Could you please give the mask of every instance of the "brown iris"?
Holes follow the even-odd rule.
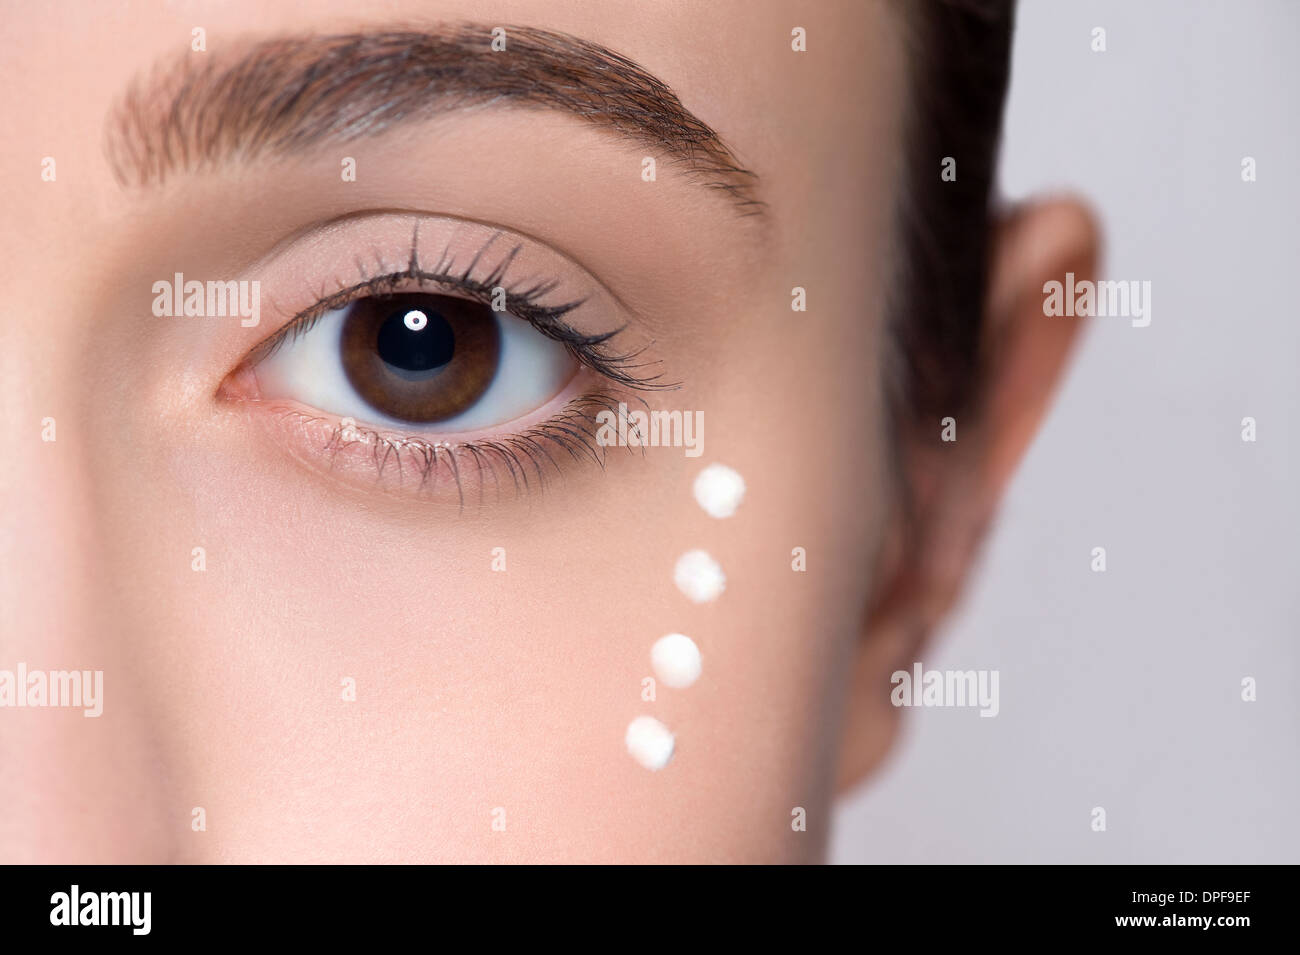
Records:
[[[495,378],[500,356],[500,333],[496,318],[488,306],[461,298],[425,293],[409,293],[360,299],[349,305],[341,336],[341,359],[348,381],[372,408],[392,418],[413,423],[431,423],[449,419],[471,408]]]

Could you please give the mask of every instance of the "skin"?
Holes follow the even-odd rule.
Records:
[[[809,861],[822,857],[834,794],[869,774],[888,750],[899,712],[888,704],[889,673],[912,662],[953,605],[1014,466],[1031,440],[1079,326],[1043,319],[1041,283],[1065,271],[1092,274],[1098,238],[1086,212],[1064,199],[1012,209],[998,230],[987,315],[991,359],[980,414],[960,414],[958,443],[940,446],[938,421],[887,444],[881,368],[890,222],[906,99],[896,12],[887,5],[746,3],[644,5],[436,0],[272,5],[231,0],[217,4],[67,4],[39,17],[16,5],[0,14],[7,34],[25,38],[4,55],[3,203],[14,225],[0,233],[9,280],[0,329],[4,442],[0,667],[103,669],[106,702],[98,720],[64,708],[0,710],[0,862],[535,861]],[[256,402],[232,401],[222,386],[283,317],[268,310],[255,329],[226,318],[155,318],[151,284],[174,274],[242,279],[256,272],[273,298],[325,283],[294,237],[340,215],[395,208],[501,225],[578,264],[626,313],[588,316],[593,331],[624,321],[680,389],[645,396],[652,407],[703,411],[705,455],[688,459],[678,447],[611,453],[606,466],[566,465],[543,490],[464,507],[316,460]],[[472,18],[484,24],[525,24],[570,33],[623,53],[666,82],[758,174],[768,213],[758,225],[665,166],[653,184],[641,179],[642,148],[555,111],[489,109],[441,118],[363,142],[175,177],[155,191],[122,188],[102,151],[104,119],[133,76],[188,51],[193,26],[204,26],[210,53],[249,38]],[[672,630],[692,635],[703,651],[704,675],[693,687],[641,698],[652,642]],[[713,520],[692,499],[694,475],[715,460],[741,471],[749,491],[735,518]],[[729,575],[718,602],[693,605],[671,583],[675,558],[693,546],[709,549]],[[667,769],[650,773],[627,756],[622,733],[643,712],[674,729],[678,750]],[[896,453],[918,500],[919,530],[904,551],[899,493],[888,477]],[[791,27],[807,28],[808,53],[790,51]],[[341,156],[358,159],[357,182],[340,181]],[[792,287],[807,289],[808,311],[791,312]],[[57,181],[40,181],[43,156],[56,157]],[[807,572],[791,571],[793,547],[807,549]],[[44,417],[56,418],[57,441],[40,440]],[[490,569],[496,547],[509,555],[506,573]],[[205,548],[206,570],[192,570],[192,548]],[[806,810],[807,831],[791,829],[794,808]]]

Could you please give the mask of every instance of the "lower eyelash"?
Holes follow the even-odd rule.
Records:
[[[497,500],[509,488],[518,497],[530,491],[544,490],[551,478],[564,475],[557,455],[576,462],[590,461],[605,469],[606,447],[597,442],[597,415],[604,410],[621,417],[628,398],[604,393],[592,393],[573,398],[551,418],[518,433],[491,440],[451,443],[397,434],[339,420],[321,451],[336,454],[347,447],[361,443],[371,447],[377,480],[383,477],[385,470],[396,467],[400,479],[408,467],[419,475],[420,489],[434,490],[445,479],[454,483],[462,511],[466,503],[466,479],[472,474],[478,489],[478,504],[486,504],[489,483],[495,488]],[[326,418],[295,410],[284,413],[308,421],[322,421]],[[628,433],[639,439],[635,424],[628,421]],[[642,445],[629,441],[626,445],[629,452]]]

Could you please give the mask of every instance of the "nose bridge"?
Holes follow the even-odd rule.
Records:
[[[145,696],[131,649],[130,625],[116,609],[115,592],[124,585],[96,513],[106,493],[95,486],[94,443],[87,437],[89,399],[76,372],[80,336],[60,335],[57,315],[44,315],[39,328],[13,313],[0,316],[0,445],[5,451],[0,484],[0,752],[0,862],[47,862],[150,861],[169,857],[165,784]]]

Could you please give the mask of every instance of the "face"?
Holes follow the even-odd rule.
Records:
[[[45,15],[10,7],[6,129],[4,256],[12,277],[3,322],[4,471],[3,606],[0,669],[102,671],[101,716],[70,707],[15,706],[0,717],[0,855],[7,861],[781,861],[820,855],[862,665],[888,694],[887,674],[905,641],[864,637],[864,621],[882,589],[878,558],[896,511],[882,395],[883,326],[905,93],[896,10],[875,4],[716,3],[659,7],[526,0],[287,5],[245,3],[78,5]],[[392,59],[397,30],[425,32],[423,88]],[[891,718],[883,714],[858,752],[879,753]],[[375,61],[328,37],[353,33]],[[569,68],[580,69],[579,95],[562,85]]]

